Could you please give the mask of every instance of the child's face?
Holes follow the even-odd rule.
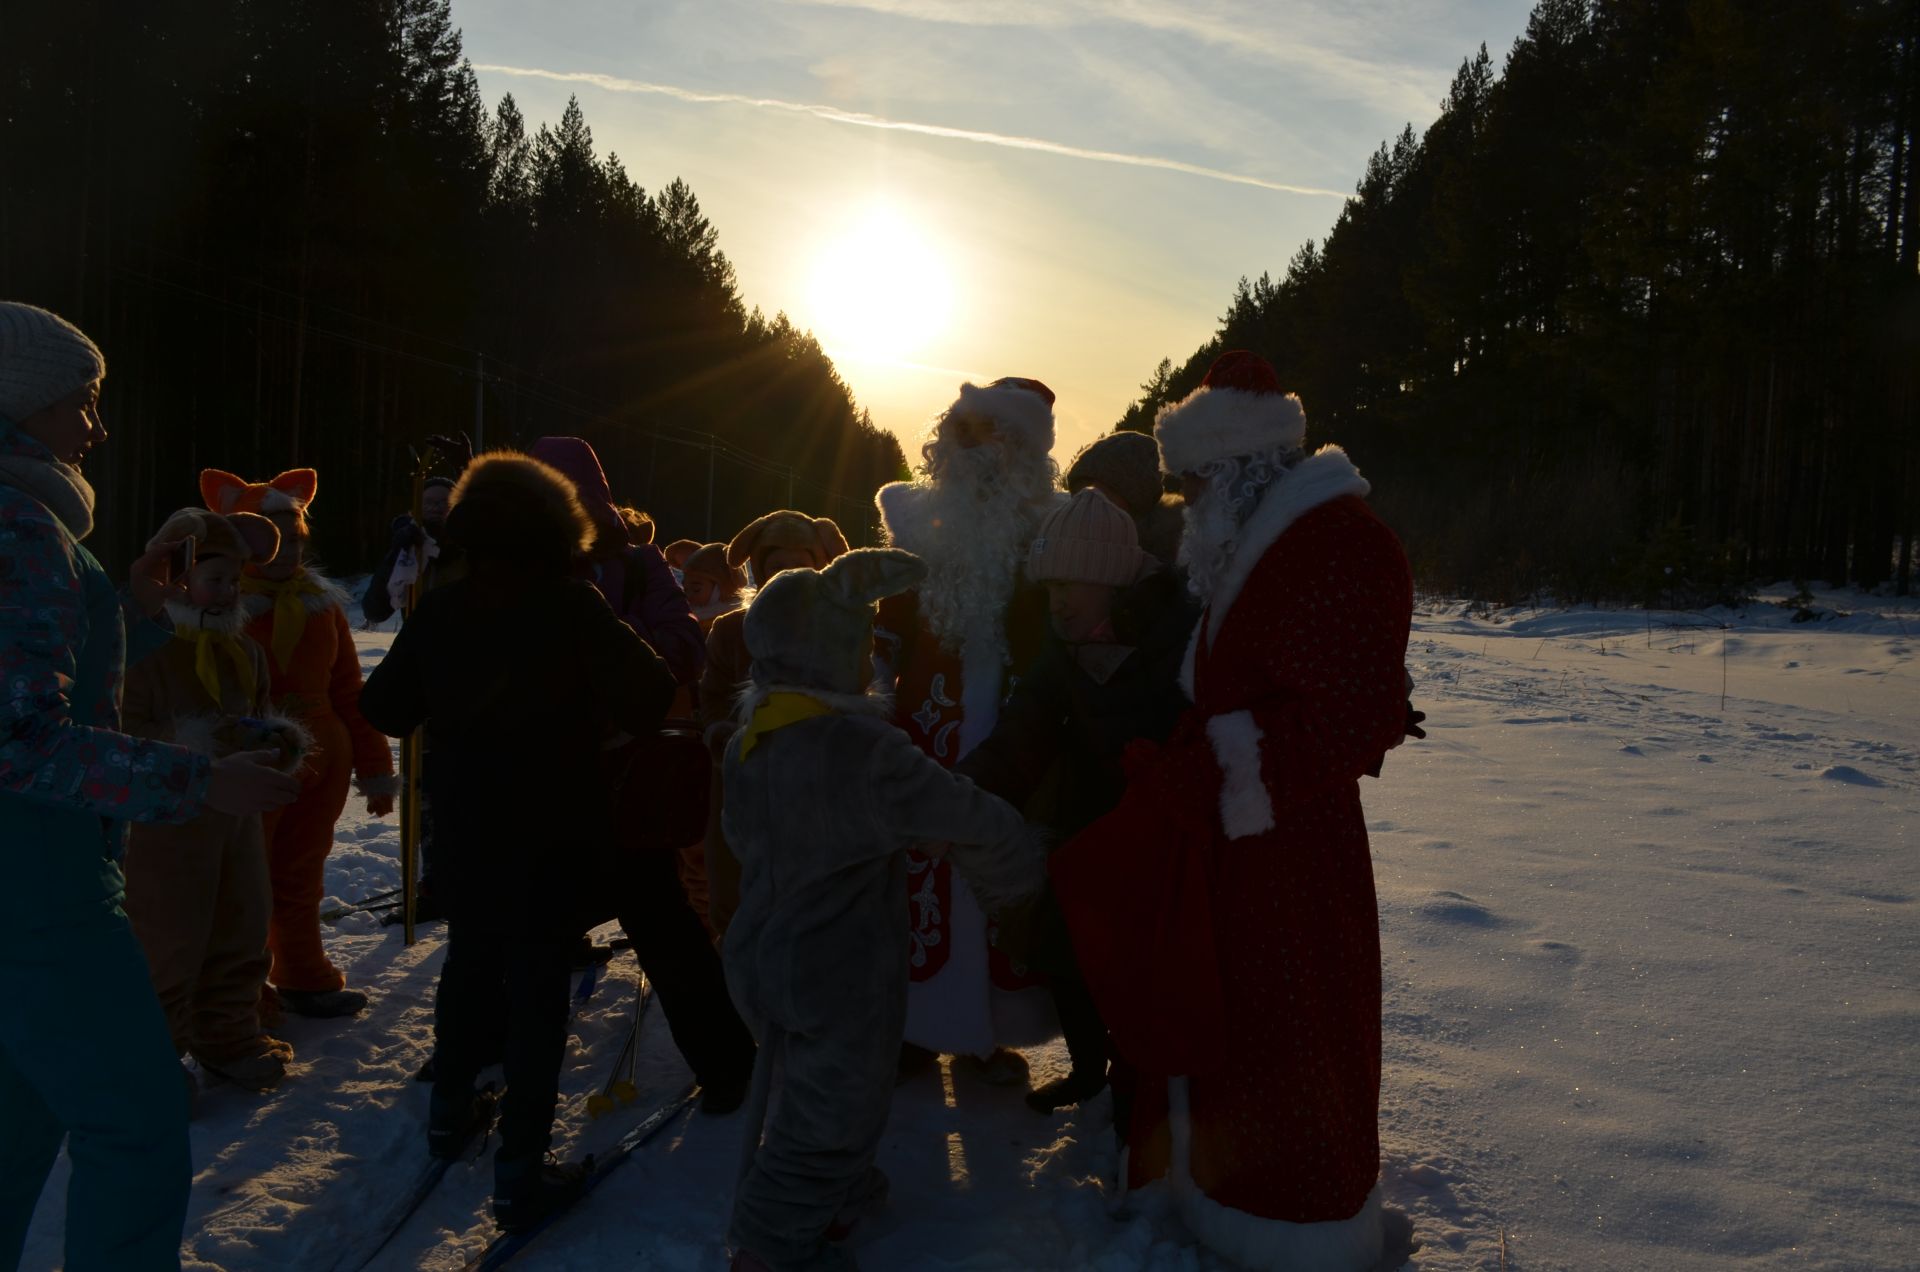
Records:
[[[687,574],[685,578],[684,589],[689,605],[696,609],[708,605],[714,600],[717,589],[713,580],[707,576],[696,574]]]
[[[192,568],[188,577],[188,601],[192,607],[210,615],[219,615],[230,611],[237,602],[240,567],[236,560],[225,555],[201,559]]]
[[[306,542],[307,527],[299,515],[291,511],[277,511],[269,515],[280,535],[280,547],[275,557],[261,567],[261,573],[272,580],[283,580],[291,577],[300,564]]]
[[[1086,642],[1110,617],[1116,588],[1107,585],[1079,582],[1050,581],[1046,584],[1049,595],[1051,621],[1056,634],[1064,641],[1070,644]]]

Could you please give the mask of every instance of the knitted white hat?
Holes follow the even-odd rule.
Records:
[[[1079,582],[1121,587],[1134,583],[1141,576],[1147,557],[1138,545],[1137,529],[1132,518],[1102,492],[1089,486],[1076,493],[1044,520],[1028,552],[1027,573],[1036,582]]]
[[[0,301],[0,416],[18,423],[105,374],[105,361],[100,349],[77,327],[49,311],[25,303]]]

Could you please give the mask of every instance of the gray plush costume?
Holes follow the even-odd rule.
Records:
[[[1012,807],[942,768],[886,720],[887,700],[869,695],[872,602],[914,587],[925,572],[917,558],[901,550],[850,551],[822,570],[786,570],[760,590],[744,621],[754,680],[741,706],[743,723],[771,693],[800,693],[832,710],[761,734],[743,759],[744,730],[735,734],[725,753],[723,827],[741,866],[741,900],[724,942],[726,974],[734,1001],[762,1044],[746,1166],[734,1205],[729,1241],[776,1272],[851,1267],[850,1257],[825,1241],[829,1228],[884,1192],[885,1182],[873,1164],[888,1113],[905,1019],[908,972],[905,848],[926,841],[951,843],[951,859],[986,906],[1013,904],[1037,894],[1045,880],[1044,850]],[[770,1074],[780,1081],[760,1139]]]

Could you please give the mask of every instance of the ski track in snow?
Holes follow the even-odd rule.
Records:
[[[1431,736],[1392,753],[1381,781],[1363,783],[1378,882],[1384,982],[1383,1177],[1388,1204],[1410,1214],[1420,1246],[1408,1270],[1498,1269],[1511,1269],[1910,1268],[1920,1209],[1920,1124],[1914,814],[1920,802],[1920,605],[1836,594],[1816,603],[1856,612],[1797,625],[1777,606],[1687,615],[1571,609],[1470,615],[1461,604],[1423,605],[1408,656]],[[302,1272],[358,1268],[420,1169],[427,1089],[409,1078],[428,1053],[441,928],[428,924],[414,949],[364,914],[332,928],[329,948],[375,1005],[356,1023],[288,1021],[298,1066],[282,1091],[262,1099],[225,1086],[203,1091],[192,1132],[196,1173],[185,1248],[188,1269]],[[893,1179],[892,1206],[858,1232],[852,1249],[867,1269],[1201,1272],[1227,1266],[1187,1238],[1158,1186],[1113,1217],[1109,1099],[1045,1120],[961,1067],[940,1067],[899,1089],[880,1161]],[[722,1269],[721,1246],[742,1121],[692,1116],[677,1122],[514,1264],[538,1268]],[[645,1023],[636,1106],[592,1122],[584,1110],[620,1047],[636,987],[632,956],[620,954],[573,1025],[554,1149],[571,1156],[607,1147],[688,1078],[656,1006]],[[457,1268],[489,1240],[489,1165],[460,1162],[371,1268]],[[396,885],[397,831],[352,800],[336,834],[328,906]],[[63,1154],[37,1213],[22,1268],[57,1267],[67,1165]],[[1029,1052],[1036,1083],[1066,1068],[1059,1044]],[[391,638],[372,631],[358,637],[370,668]]]

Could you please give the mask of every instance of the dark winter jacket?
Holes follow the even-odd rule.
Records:
[[[1050,633],[1042,652],[1017,681],[991,735],[957,766],[983,788],[1023,807],[1058,763],[1061,767],[1057,794],[1045,816],[1056,842],[1063,841],[1117,805],[1124,783],[1119,757],[1129,742],[1141,738],[1160,742],[1170,734],[1186,702],[1178,683],[1179,668],[1200,609],[1174,576],[1163,569],[1119,594],[1114,607],[1115,657],[1132,648],[1103,679],[1097,679],[1064,642]]]
[[[608,792],[600,775],[602,746],[613,730],[638,735],[657,730],[674,695],[674,678],[660,658],[613,611],[595,588],[577,579],[555,578],[513,583],[481,575],[449,584],[426,595],[366,683],[359,707],[373,727],[398,738],[424,723],[435,762],[436,889],[444,889],[450,919],[475,928],[529,935],[579,930],[577,897],[589,890],[614,836]]]
[[[625,621],[659,653],[678,683],[697,684],[706,656],[705,637],[660,550],[651,545],[628,545],[611,554],[582,558],[578,572],[596,585],[619,617]]]

